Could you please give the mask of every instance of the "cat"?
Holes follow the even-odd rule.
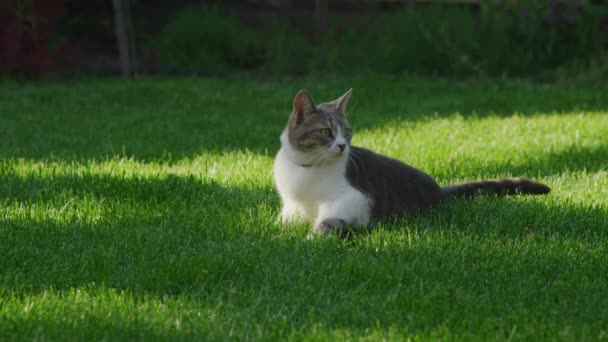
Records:
[[[524,178],[514,178],[468,182],[441,187],[431,176],[402,162],[350,144],[353,133],[346,114],[346,106],[352,94],[352,88],[338,99],[317,105],[307,90],[302,90],[295,96],[292,112],[280,137],[281,145],[274,162],[274,177],[276,186],[281,198],[282,206],[279,218],[282,223],[304,221],[314,224],[309,238],[316,235],[325,236],[332,234],[342,237],[350,237],[352,232],[361,227],[370,228],[370,223],[378,220],[405,215],[414,215],[421,211],[432,208],[451,198],[458,197],[470,198],[480,194],[501,196],[519,194],[548,194],[550,190],[549,186]]]

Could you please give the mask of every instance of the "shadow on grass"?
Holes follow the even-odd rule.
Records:
[[[603,95],[608,89],[591,85],[578,87],[555,84],[537,84],[529,82],[497,79],[464,81],[402,76],[387,77],[380,74],[349,79],[348,77],[338,80],[325,80],[318,82],[300,81],[301,86],[293,86],[292,94],[282,95],[285,100],[276,103],[283,103],[283,118],[280,123],[285,122],[291,109],[291,100],[296,91],[302,88],[308,88],[317,103],[332,100],[350,88],[353,88],[353,94],[348,106],[351,122],[356,129],[371,129],[385,126],[387,122],[402,121],[416,121],[433,117],[448,117],[458,113],[464,117],[510,117],[516,114],[525,117],[550,114],[562,114],[574,112],[605,112],[608,108],[608,99]]]
[[[274,190],[267,187],[228,187],[209,180],[202,180],[192,175],[184,175],[180,176],[169,174],[161,176],[155,175],[115,175],[80,172],[76,173],[48,174],[39,174],[35,172],[24,175],[19,175],[9,170],[0,174],[0,200],[10,207],[11,203],[59,205],[69,201],[97,203],[111,209],[122,204],[129,206],[141,204],[154,207],[169,206],[193,205],[200,206],[206,204],[205,208],[225,209],[236,208],[247,208],[256,203],[265,203],[269,201],[276,205],[278,197],[274,195]]]
[[[536,196],[480,197],[471,200],[461,199],[454,200],[444,203],[441,207],[414,218],[410,221],[397,221],[396,227],[406,225],[410,222],[416,226],[432,230],[443,229],[452,230],[476,237],[488,237],[497,238],[503,240],[524,241],[528,239],[555,239],[563,241],[582,243],[594,243],[605,240],[608,236],[605,225],[608,220],[608,211],[606,207],[595,205],[587,205],[580,203],[565,203],[561,200],[553,198],[552,194],[548,194],[549,198],[543,199]]]
[[[157,340],[161,339],[198,340],[209,337],[209,333],[201,332],[185,332],[173,326],[169,328],[166,323],[164,327],[152,324],[141,318],[133,320],[126,319],[118,320],[98,313],[88,307],[72,308],[69,304],[62,307],[64,316],[27,318],[22,316],[12,317],[9,322],[4,322],[4,329],[0,334],[0,337],[8,340],[13,339],[17,336],[21,339],[41,339],[45,340],[57,338],[64,340],[104,340],[108,339],[119,340]],[[108,310],[110,316],[114,314],[120,315],[123,309]],[[79,309],[79,318],[73,318]],[[141,315],[141,311],[134,315]],[[177,321],[179,318],[174,317]]]
[[[13,284],[16,269],[3,270],[5,292],[28,296],[52,287],[60,294],[73,288],[93,287],[93,296],[109,289],[123,289],[139,303],[151,298],[165,303],[169,298],[185,298],[193,302],[193,308],[172,314],[161,314],[161,323],[149,323],[134,329],[129,324],[114,321],[99,323],[109,319],[101,313],[90,312],[75,321],[86,321],[74,325],[51,316],[34,324],[25,318],[15,323],[67,334],[71,332],[92,335],[100,330],[82,331],[79,326],[103,326],[110,336],[130,335],[135,330],[144,335],[181,337],[198,330],[207,335],[209,330],[220,336],[229,331],[240,337],[248,336],[254,330],[277,338],[294,330],[339,331],[363,335],[378,327],[394,327],[412,334],[431,332],[447,327],[454,334],[475,334],[479,326],[506,335],[511,325],[518,325],[525,336],[526,329],[558,330],[566,325],[576,333],[581,329],[599,330],[606,323],[606,287],[603,282],[588,280],[606,277],[602,256],[577,250],[564,253],[554,250],[526,252],[504,248],[510,241],[498,241],[490,247],[457,243],[407,247],[402,244],[362,246],[350,249],[327,243],[309,243],[268,238],[250,239],[234,237],[219,241],[192,241],[187,234],[179,233],[160,241],[143,235],[143,244],[132,237],[120,244],[121,235],[113,239],[91,230],[97,245],[86,253],[105,253],[97,265],[88,264],[89,256],[69,247],[55,249],[61,255],[39,265],[48,267],[42,271],[31,269],[36,260],[24,259],[18,273],[20,282],[32,281],[35,289]],[[117,245],[124,249],[128,245],[142,247],[133,251],[122,249],[123,260],[113,259],[111,250]],[[58,235],[68,247],[75,236],[60,228]],[[197,328],[197,321],[211,319],[216,323],[213,327]],[[172,327],[177,316],[181,322],[184,333]],[[72,317],[70,300],[62,306]],[[167,245],[184,247],[165,252]],[[32,280],[29,271],[42,272]],[[128,258],[134,253],[141,253],[143,258]],[[34,244],[33,249],[50,248]]]
[[[396,327],[412,333],[425,332],[446,327],[452,332],[466,334],[485,324],[490,329],[511,329],[511,325],[545,327],[550,323],[594,331],[608,323],[608,290],[603,280],[606,276],[605,251],[598,247],[606,241],[608,213],[601,208],[513,199],[483,199],[477,202],[457,202],[413,220],[398,221],[393,227],[404,225],[422,236],[409,244],[406,230],[393,239],[371,234],[349,245],[333,241],[307,241],[271,224],[278,204],[268,188],[226,188],[218,184],[206,184],[189,177],[127,178],[93,175],[58,175],[46,178],[9,175],[0,177],[0,199],[15,212],[0,218],[0,286],[5,289],[2,297],[35,295],[51,288],[58,292],[91,286],[95,289],[121,289],[144,301],[146,296],[161,298],[185,296],[217,319],[216,334],[231,330],[242,338],[258,327],[275,327],[271,334],[286,335],[293,329],[344,330],[363,333],[377,326]],[[38,323],[42,329],[79,332],[78,328],[57,323],[52,315]],[[119,324],[111,329],[117,337],[133,333]],[[182,313],[196,329],[196,310]],[[142,334],[154,336],[156,328],[143,328]],[[179,331],[168,332],[168,336],[185,337]],[[277,328],[277,322],[284,322],[286,329]],[[94,315],[84,319],[105,319]],[[591,326],[587,317],[596,318]]]
[[[72,160],[101,159],[119,155],[131,156],[143,160],[173,160],[196,155],[202,151],[215,151],[222,152],[247,149],[256,152],[274,154],[279,148],[278,136],[286,123],[294,94],[299,88],[309,87],[319,102],[334,98],[350,87],[356,88],[350,110],[352,123],[356,129],[383,127],[387,122],[420,120],[432,115],[443,117],[459,113],[465,117],[508,116],[514,115],[531,116],[540,113],[558,113],[576,111],[607,111],[608,100],[605,89],[509,83],[487,81],[471,82],[364,77],[344,81],[296,80],[287,85],[281,83],[259,84],[249,81],[222,80],[144,81],[127,84],[107,82],[47,86],[7,87],[0,94],[4,112],[0,117],[0,157]]]
[[[450,177],[454,177],[468,179],[472,179],[481,175],[488,177],[488,175],[511,175],[515,177],[528,177],[532,178],[541,177],[548,177],[568,172],[584,171],[593,172],[608,170],[608,145],[590,147],[578,147],[565,150],[534,155],[527,158],[518,158],[519,161],[506,160],[502,163],[486,163],[483,159],[475,160],[473,171],[477,174],[473,175],[462,174],[462,172],[455,174],[456,170],[451,171]],[[464,166],[454,165],[455,168],[460,168]],[[462,161],[458,163],[465,163],[468,161]]]

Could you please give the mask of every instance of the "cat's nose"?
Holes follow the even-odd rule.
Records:
[[[343,152],[346,146],[346,144],[340,144],[336,145],[338,146],[341,152]]]

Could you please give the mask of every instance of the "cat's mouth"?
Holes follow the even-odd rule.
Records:
[[[341,149],[337,148],[333,148],[329,150],[329,154],[333,157],[335,158],[339,158],[344,156],[348,154],[348,147]]]

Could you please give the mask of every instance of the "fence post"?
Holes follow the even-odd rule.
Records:
[[[128,7],[128,0],[113,0],[115,26],[115,30],[119,55],[119,59],[122,76],[129,78],[133,78],[133,51],[130,30],[130,21]]]
[[[416,4],[416,0],[408,0],[408,10],[411,11],[415,10]]]
[[[315,0],[315,16],[317,28],[317,33],[320,35],[324,33],[327,28],[328,12],[328,0]]]

